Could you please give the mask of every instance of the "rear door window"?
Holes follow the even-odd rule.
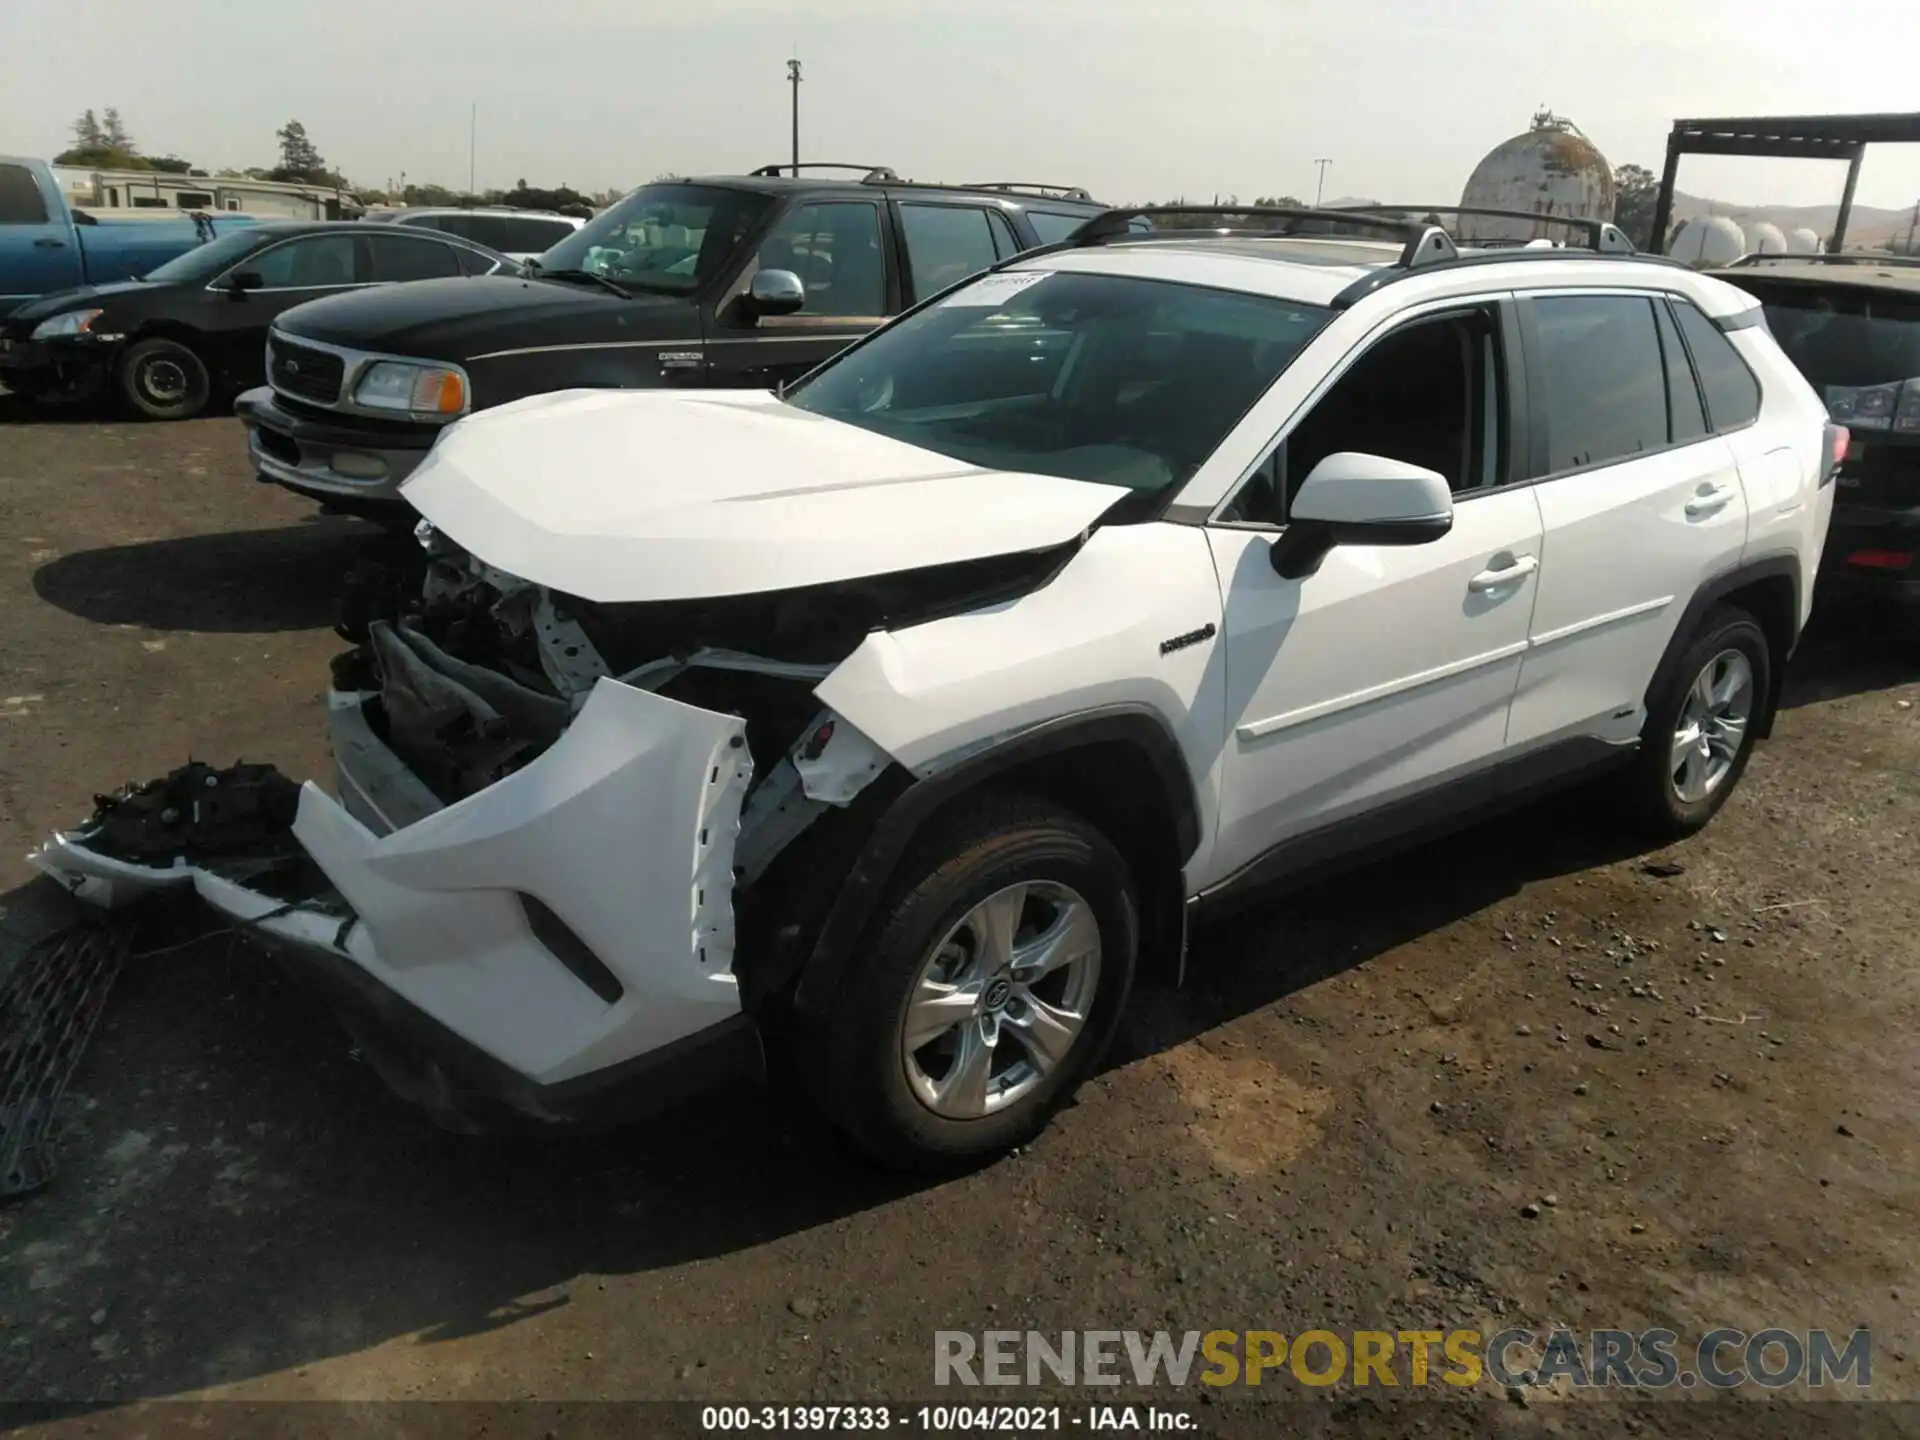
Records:
[[[49,218],[45,201],[31,172],[21,165],[0,164],[0,224],[45,224]]]
[[[1665,303],[1656,303],[1655,308],[1666,371],[1669,405],[1669,432],[1672,442],[1682,442],[1705,437],[1707,426],[1701,397],[1692,365],[1678,331],[1671,308]]]
[[[1548,453],[1542,474],[1549,475],[1622,461],[1668,445],[1668,395],[1652,299],[1644,296],[1547,296],[1531,301],[1538,344],[1535,362],[1544,392]]]
[[[540,254],[572,233],[574,228],[563,221],[537,217],[502,217],[503,244],[495,247],[507,253],[522,254]]]
[[[457,276],[460,272],[455,246],[426,236],[410,236],[402,234],[380,234],[368,237],[370,272],[367,278],[373,282],[400,282]]]
[[[901,212],[915,296],[921,300],[995,264],[999,255],[986,209],[977,207],[902,203]]]
[[[1058,243],[1066,239],[1092,217],[1029,209],[1026,213],[1041,245]]]

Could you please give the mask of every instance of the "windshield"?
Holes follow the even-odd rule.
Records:
[[[1329,317],[1327,309],[1280,299],[1140,278],[1016,269],[987,275],[879,333],[822,370],[787,397],[798,408],[849,423],[977,466],[1093,481],[1150,493],[1184,483]]]
[[[250,227],[228,232],[181,254],[146,273],[144,279],[157,282],[169,282],[210,278],[228,265],[235,262],[272,237],[271,233]]]
[[[1751,284],[1743,281],[1761,300],[1769,329],[1782,349],[1813,386],[1831,403],[1828,389],[1874,386],[1920,378],[1920,295],[1905,295],[1865,288],[1796,285],[1785,282]]]
[[[662,184],[642,188],[551,247],[537,258],[543,271],[585,271],[607,277],[627,287],[671,293],[691,292],[712,278],[760,220],[771,203],[768,197],[750,192],[690,185]]]

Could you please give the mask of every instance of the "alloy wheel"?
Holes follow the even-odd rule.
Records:
[[[1100,927],[1090,904],[1069,886],[1050,881],[1030,881],[1004,887],[970,909],[932,949],[921,966],[900,1025],[900,1052],[910,1089],[925,1107],[950,1120],[978,1119],[1018,1102],[1063,1063],[1089,1020],[1098,990],[1101,959]]]

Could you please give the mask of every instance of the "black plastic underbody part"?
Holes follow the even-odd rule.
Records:
[[[300,788],[271,765],[241,763],[221,769],[194,760],[163,777],[96,797],[96,810],[83,829],[88,847],[108,857],[139,863],[165,863],[181,856],[192,862],[224,862],[223,874],[257,873],[291,864],[301,853],[290,832],[298,806]]]
[[[79,1063],[131,946],[132,928],[124,923],[74,925],[31,946],[0,983],[0,1201],[17,1199],[43,1188],[51,1180],[59,1101]]]

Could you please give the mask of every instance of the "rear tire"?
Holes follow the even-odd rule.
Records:
[[[1093,1069],[1113,1036],[1131,988],[1139,939],[1138,911],[1127,861],[1093,825],[1052,803],[1009,795],[986,796],[940,818],[911,850],[863,943],[863,955],[819,1014],[795,1037],[808,1082],[829,1117],[861,1149],[888,1166],[930,1173],[961,1168],[1032,1139]]]
[[[115,369],[115,385],[122,399],[138,414],[154,420],[182,420],[201,413],[211,399],[212,381],[203,362],[190,347],[171,339],[156,337],[136,342],[123,353]]]
[[[1620,796],[1629,823],[1651,838],[1669,842],[1698,832],[1712,819],[1734,790],[1747,766],[1771,687],[1772,656],[1765,633],[1750,614],[1733,606],[1723,606],[1710,613],[1682,654],[1670,681],[1651,700],[1640,751]]]

